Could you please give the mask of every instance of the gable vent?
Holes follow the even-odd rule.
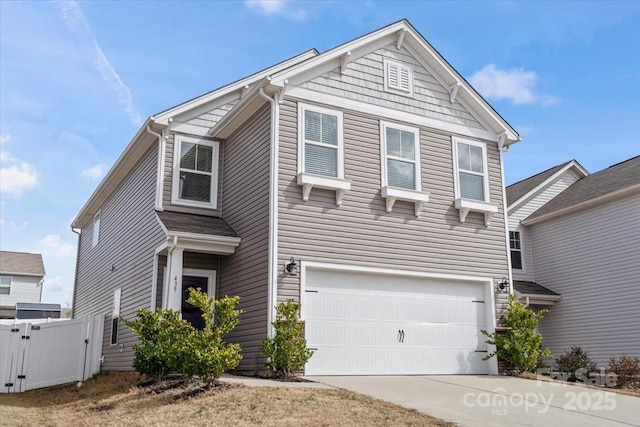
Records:
[[[385,61],[384,65],[385,67],[385,91],[407,95],[412,95],[413,91],[413,82],[412,69],[402,64],[390,61]]]

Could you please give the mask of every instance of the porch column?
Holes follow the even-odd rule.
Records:
[[[183,255],[184,249],[175,247],[173,250],[168,259],[169,271],[169,277],[167,293],[167,306],[166,308],[179,311],[181,310],[182,300],[182,283],[183,261]]]

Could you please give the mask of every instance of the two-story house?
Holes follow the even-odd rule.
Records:
[[[111,313],[105,332],[105,370],[131,369],[133,334],[119,323],[118,317],[132,318],[139,308],[173,308],[197,326],[197,315],[184,300],[188,288],[197,286],[216,296],[240,295],[241,324],[227,338],[243,346],[242,370],[262,370],[265,360],[259,342],[271,335],[276,303],[290,298],[301,301],[307,341],[315,353],[306,367],[306,374],[497,373],[496,360],[482,361],[488,349],[480,329],[494,330],[508,292],[509,265],[502,155],[520,136],[405,19],[320,54],[314,49],[148,118],[72,223],[80,231],[73,316],[102,312]]]
[[[0,251],[0,319],[60,317],[60,304],[42,304],[41,301],[45,270],[41,254],[6,251]]]
[[[611,356],[619,357],[625,354],[640,358],[640,291],[640,244],[640,155],[590,175],[575,159],[506,187],[512,272],[515,293],[522,302],[535,308],[544,307],[550,310],[538,327],[546,345],[557,357],[573,346],[582,346],[600,366],[607,366]]]

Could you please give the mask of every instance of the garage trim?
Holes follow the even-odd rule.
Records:
[[[496,323],[495,308],[495,286],[494,279],[489,277],[415,271],[352,265],[306,261],[300,261],[300,300],[302,307],[299,319],[304,320],[304,308],[306,304],[306,280],[307,270],[324,270],[387,275],[435,279],[443,279],[460,282],[478,282],[483,284],[486,308],[485,313],[486,330],[490,333],[495,332]],[[497,358],[493,357],[487,361],[490,375],[498,375],[498,367]],[[495,346],[488,345],[488,352],[489,354],[495,351]]]

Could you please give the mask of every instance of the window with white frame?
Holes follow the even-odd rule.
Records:
[[[384,90],[390,92],[411,96],[413,93],[413,74],[411,68],[403,64],[387,60],[384,60]]]
[[[459,198],[485,202],[489,202],[488,180],[486,154],[486,148],[485,144],[479,142],[454,138],[453,142],[455,154],[456,178],[456,197]]]
[[[174,153],[174,169],[173,180],[172,203],[201,207],[217,208],[218,149],[218,142],[176,135]]]
[[[509,231],[510,250],[511,262],[512,269],[523,270],[522,253],[521,233],[518,231]]]
[[[101,212],[99,210],[99,212],[95,214],[93,221],[93,230],[92,243],[92,247],[94,247],[99,243],[100,237]]]
[[[314,106],[300,104],[299,110],[300,116],[300,143],[301,157],[298,172],[335,178],[344,178],[343,127],[343,117],[342,112],[336,111]]]
[[[10,295],[11,291],[11,287],[12,279],[11,277],[0,277],[0,295]]]
[[[419,129],[386,122],[381,122],[381,135],[383,162],[382,163],[382,187],[387,186],[412,190],[421,191],[419,148]]]
[[[117,345],[118,341],[119,327],[120,309],[121,301],[121,288],[119,288],[114,291],[113,298],[113,307],[111,319],[111,332],[110,345]]]

